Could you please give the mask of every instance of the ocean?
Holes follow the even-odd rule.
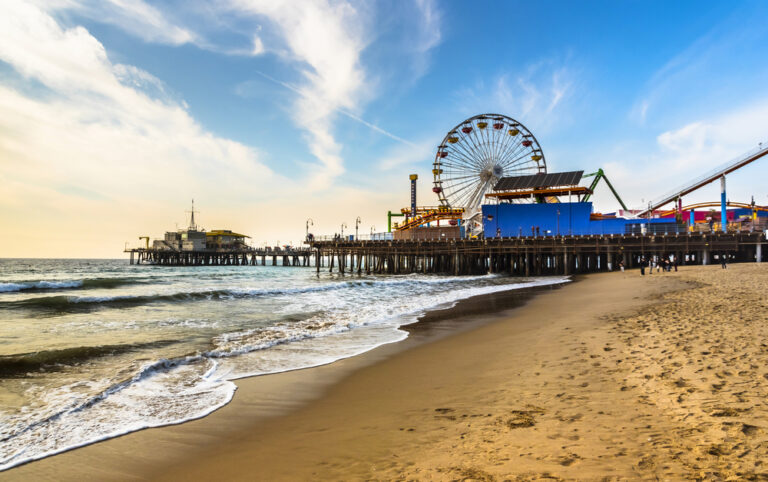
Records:
[[[568,279],[560,277],[515,278],[496,275],[451,277],[431,275],[342,276],[304,267],[246,266],[167,267],[130,264],[125,260],[0,259],[0,470],[140,429],[178,423],[204,416],[229,403],[237,388],[237,379],[331,363],[408,337],[402,326],[415,322],[428,310],[448,308],[460,300],[482,294],[561,283]]]

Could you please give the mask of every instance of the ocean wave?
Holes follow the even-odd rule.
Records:
[[[203,300],[221,300],[254,297],[291,295],[366,287],[375,288],[380,286],[407,285],[461,283],[466,280],[459,277],[453,278],[421,278],[403,277],[402,279],[386,280],[374,280],[370,279],[352,280],[321,285],[296,288],[270,289],[248,289],[244,288],[218,289],[185,292],[148,294],[103,296],[82,296],[62,295],[38,297],[5,302],[0,302],[0,309],[34,309],[52,312],[67,312],[86,311],[104,306],[124,307],[159,302],[177,302]],[[489,278],[489,276],[471,277],[471,279]],[[86,279],[81,286],[86,287]]]
[[[61,368],[77,364],[95,358],[115,355],[131,351],[150,348],[157,348],[177,343],[179,340],[159,340],[158,341],[130,344],[87,346],[80,346],[54,350],[45,350],[34,352],[0,356],[0,377],[7,378],[23,376],[31,372]]]
[[[147,281],[133,278],[93,278],[95,279],[72,280],[42,281],[34,281],[12,282],[0,283],[0,293],[65,290],[74,289],[111,289],[127,285],[144,283]]]

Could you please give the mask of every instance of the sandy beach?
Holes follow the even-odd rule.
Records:
[[[678,272],[641,277],[638,272],[594,274],[536,296],[521,307],[497,306],[501,313],[462,314],[415,325],[408,340],[323,367],[241,380],[234,401],[210,416],[182,425],[146,430],[35,462],[1,474],[8,480],[481,480],[688,478],[753,479],[767,476],[768,429],[768,302],[765,295],[768,266],[743,263],[723,270],[718,266],[684,267]]]

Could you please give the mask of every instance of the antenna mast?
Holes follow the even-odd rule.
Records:
[[[194,199],[192,199],[192,206],[191,211],[189,211],[191,214],[190,221],[189,230],[197,230],[197,226],[195,222],[195,216],[194,218],[195,213],[194,206]]]

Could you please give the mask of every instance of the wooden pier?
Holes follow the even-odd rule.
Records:
[[[322,240],[310,242],[317,272],[324,268],[341,273],[378,274],[434,273],[458,275],[505,273],[524,276],[537,275],[557,275],[616,270],[621,262],[628,269],[639,267],[642,258],[674,256],[680,265],[719,263],[723,256],[730,262],[760,262],[764,261],[763,246],[767,239],[762,232],[748,233],[693,233],[662,235],[607,235],[524,237],[428,241],[408,240],[370,241]]]
[[[278,259],[282,260],[280,266],[310,266],[311,250],[307,248],[301,249],[285,249],[281,250],[267,249],[189,251],[146,248],[125,249],[130,255],[130,264],[148,264],[166,266],[197,266],[248,265],[253,266],[260,265],[265,266],[269,260],[272,266],[278,266]]]

